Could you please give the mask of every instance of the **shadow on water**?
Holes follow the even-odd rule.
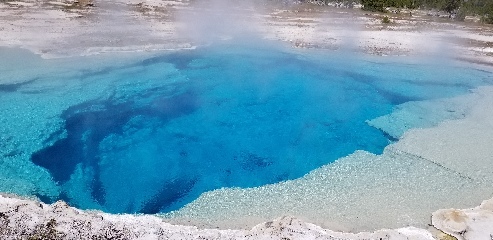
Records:
[[[37,80],[39,79],[37,78],[36,78],[23,82],[12,84],[0,84],[0,92],[14,92],[19,91],[17,90],[23,86],[33,83]]]
[[[177,53],[173,53],[165,55],[153,57],[144,60],[138,65],[147,66],[164,62],[174,63],[173,64],[177,69],[182,70],[188,68],[189,64],[195,59],[199,56],[198,50],[194,51],[185,51]]]
[[[162,211],[167,212],[167,211],[176,210],[173,208],[167,209],[172,205],[190,192],[190,191],[194,186],[197,181],[196,177],[189,179],[180,179],[168,182],[165,182],[159,192],[150,198],[143,206],[139,212],[146,214],[153,214],[158,213]]]

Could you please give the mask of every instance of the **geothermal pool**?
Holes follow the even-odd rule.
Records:
[[[128,53],[46,60],[24,50],[2,48],[0,64],[0,191],[27,196],[35,196],[48,203],[62,199],[81,209],[97,209],[113,213],[164,213],[176,210],[193,201],[205,192],[226,187],[256,187],[299,178],[313,170],[359,150],[379,155],[387,145],[398,140],[399,136],[391,135],[369,125],[368,121],[390,113],[402,103],[458,96],[478,86],[492,84],[491,72],[476,69],[470,65],[438,57],[373,57],[345,51],[295,50],[267,43],[258,45],[224,43],[195,49],[156,54]],[[425,122],[412,127],[430,127]]]

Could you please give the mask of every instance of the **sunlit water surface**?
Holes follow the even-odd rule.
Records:
[[[30,73],[30,80],[14,81],[16,77],[21,78],[25,67],[19,65],[6,67],[12,74],[0,84],[1,104],[19,104],[19,112],[24,106],[12,98],[30,100],[32,109],[54,108],[52,118],[60,119],[60,126],[31,150],[16,149],[27,153],[29,161],[49,172],[58,189],[55,195],[34,190],[30,193],[47,202],[62,199],[79,208],[96,208],[109,212],[147,213],[168,212],[194,200],[203,192],[224,187],[253,187],[298,178],[314,169],[360,149],[378,154],[395,139],[368,125],[366,121],[390,113],[395,106],[404,102],[455,96],[479,85],[490,84],[484,80],[489,73],[459,66],[455,62],[436,59],[425,62],[410,58],[377,58],[339,51],[305,50],[288,50],[268,44],[264,46],[225,45],[167,53],[120,65],[116,62],[108,67],[83,69],[72,66],[64,70],[65,65],[49,64],[50,60],[38,60],[46,73]],[[23,161],[20,153],[3,149],[3,160],[18,158],[19,164]],[[3,139],[16,139],[16,134],[30,134],[20,131],[5,130],[1,132]],[[69,72],[52,76],[48,68]],[[10,113],[2,112],[4,124],[15,124],[8,122]],[[14,50],[0,50],[5,55],[17,54]],[[37,58],[25,53],[27,62]],[[64,99],[73,99],[64,104],[56,104]],[[0,190],[17,193],[16,188]],[[35,124],[39,119],[28,119]],[[90,56],[83,61],[92,61]]]

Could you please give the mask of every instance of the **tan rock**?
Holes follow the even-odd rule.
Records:
[[[432,216],[432,222],[434,226],[442,231],[455,237],[460,240],[491,240],[493,235],[493,198],[482,202],[481,206],[469,209],[444,209],[434,212]]]

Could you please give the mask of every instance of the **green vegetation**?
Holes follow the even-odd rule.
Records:
[[[360,0],[364,10],[373,11],[386,12],[387,7],[415,9],[419,8],[422,9],[434,9],[444,11],[454,16],[458,20],[464,20],[466,15],[478,15],[482,17],[483,22],[493,24],[493,0]]]
[[[482,17],[482,21],[486,23],[493,24],[493,1],[491,0],[462,0],[464,1],[461,6],[468,15],[474,14]]]
[[[330,2],[345,3],[344,6],[349,6],[349,3],[358,2],[362,4],[364,10],[378,12],[386,12],[387,7],[400,9],[404,8],[411,9],[433,9],[447,12],[449,15],[457,20],[464,20],[467,14],[468,15],[480,16],[483,22],[486,23],[493,24],[493,0],[298,0],[301,1],[314,3],[322,5],[326,5]],[[294,0],[283,0],[286,1],[296,1]]]
[[[363,8],[364,10],[373,11],[385,12],[385,9],[388,5],[387,0],[361,0],[362,5],[363,3]]]
[[[365,10],[378,11],[384,11],[386,7],[405,8],[413,9],[420,8],[433,9],[437,9],[445,11],[451,13],[455,11],[461,7],[464,0],[361,0]]]
[[[388,24],[392,22],[391,21],[389,17],[388,16],[384,16],[382,19],[382,23],[384,24]]]

